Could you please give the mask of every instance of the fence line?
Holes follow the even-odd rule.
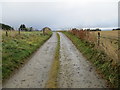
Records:
[[[94,31],[90,32],[92,31],[82,30],[73,29],[69,31],[71,33],[75,35],[82,40],[85,40],[91,43],[94,43],[95,44],[95,48],[98,49],[102,50],[103,51],[109,56],[116,62],[118,62],[118,39],[116,38],[107,37],[101,36],[101,35],[100,31],[101,32],[100,30],[97,34],[93,33],[96,31],[92,32]]]

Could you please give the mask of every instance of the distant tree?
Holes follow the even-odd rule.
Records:
[[[90,29],[85,29],[88,31],[90,31]]]
[[[120,28],[117,28],[117,30],[120,30]]]
[[[8,25],[7,25],[0,23],[0,28],[3,30],[14,30],[14,28]]]
[[[24,24],[21,24],[19,28],[19,30],[24,31],[28,31],[28,30]]]
[[[74,30],[78,30],[75,28],[71,29]]]
[[[33,31],[33,28],[31,26],[29,31]]]
[[[97,28],[98,29],[94,29],[97,31],[101,31],[101,29]]]
[[[89,31],[101,31],[101,29],[97,28],[96,29],[92,29]]]
[[[26,27],[23,23],[23,28],[27,28]]]
[[[120,28],[116,28],[118,29],[113,29],[113,31],[116,30],[120,30]]]
[[[23,24],[21,24],[19,28],[19,30],[23,30]]]

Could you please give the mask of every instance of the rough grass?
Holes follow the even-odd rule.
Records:
[[[57,88],[57,78],[59,70],[59,57],[60,43],[60,37],[58,33],[57,32],[57,36],[58,40],[56,50],[55,55],[51,69],[49,75],[50,75],[45,87],[48,88]]]
[[[41,36],[39,31],[37,32],[21,32],[21,35],[11,36],[5,37],[7,36],[3,35],[2,46],[2,78],[3,80],[9,77],[14,71],[14,70],[19,68],[19,66],[25,62],[27,57],[28,57],[48,39],[49,39],[52,33],[48,33],[50,34],[44,36],[44,35],[41,34]]]
[[[96,36],[98,32],[100,32],[102,37],[105,37],[114,39],[118,39],[118,31],[117,30],[115,31],[99,31],[93,32],[91,33],[95,33]]]
[[[114,59],[114,62],[117,63],[118,63],[118,31],[99,31],[101,35],[99,49],[103,51],[109,56],[113,59]],[[94,31],[96,32],[90,32],[90,36],[92,36],[97,37],[98,31]]]
[[[109,87],[113,87],[118,88],[119,84],[119,80],[120,74],[119,75],[120,64],[113,64],[112,62],[113,60],[103,52],[101,51],[99,51],[94,48],[94,44],[92,44],[88,42],[80,40],[79,38],[69,32],[63,32],[70,40],[71,38],[72,43],[73,42],[80,52],[82,52],[85,57],[90,61],[97,67],[97,71],[102,74],[103,78],[107,80],[109,84]]]

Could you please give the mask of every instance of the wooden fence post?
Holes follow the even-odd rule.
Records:
[[[6,30],[6,36],[8,36],[8,32]]]
[[[100,32],[98,32],[98,47],[100,44]]]
[[[20,34],[20,27],[19,29],[19,36]]]
[[[43,31],[43,35],[45,35],[45,28],[43,28],[42,31]]]

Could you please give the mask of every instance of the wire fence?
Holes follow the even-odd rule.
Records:
[[[118,45],[118,37],[116,34],[115,37],[112,37],[106,34],[106,36],[103,36],[101,33],[101,32],[104,33],[104,31],[94,31],[80,30],[75,29],[68,31],[75,35],[82,40],[88,41],[89,42],[93,44],[94,44],[95,48],[105,52],[108,56],[112,58],[115,62],[116,64],[118,61],[118,54],[119,50]],[[113,32],[111,31],[111,33],[115,33]]]

